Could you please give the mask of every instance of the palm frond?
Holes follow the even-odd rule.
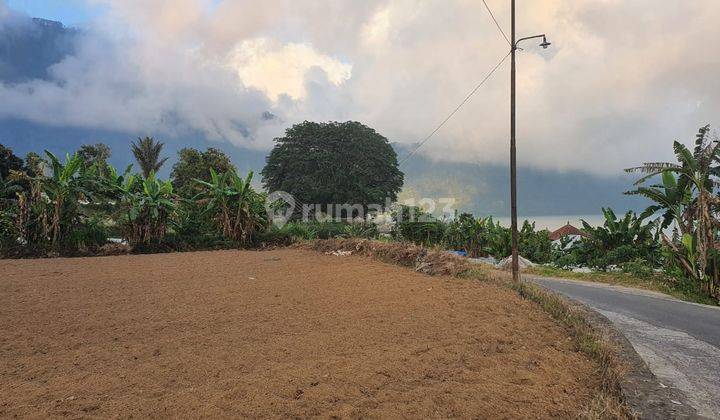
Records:
[[[654,173],[661,172],[667,169],[674,168],[680,168],[680,165],[670,162],[646,162],[640,166],[623,169],[626,173],[636,173],[638,172],[643,173]]]
[[[697,171],[698,167],[698,163],[693,154],[688,150],[686,146],[676,140],[673,144],[673,148],[677,158],[682,164],[683,167],[687,167],[693,171]]]

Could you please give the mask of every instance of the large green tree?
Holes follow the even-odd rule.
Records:
[[[83,161],[85,166],[95,166],[96,169],[99,175],[103,176],[107,174],[109,170],[107,161],[110,157],[111,153],[110,147],[102,143],[95,144],[83,144],[78,151],[78,155]]]
[[[211,181],[210,168],[217,173],[233,172],[235,169],[229,157],[221,151],[215,148],[209,148],[203,152],[193,148],[183,148],[178,153],[178,160],[173,166],[171,174],[172,183],[175,190],[180,195],[184,197],[191,197],[200,192],[202,188],[195,180],[201,180],[207,182]]]
[[[354,121],[321,123],[305,121],[288,129],[284,137],[276,138],[276,144],[267,159],[267,163],[262,172],[264,186],[270,191],[284,191],[290,193],[301,203],[326,205],[331,204],[359,204],[366,208],[370,204],[384,205],[386,198],[394,201],[403,184],[403,174],[398,167],[397,155],[386,138],[371,128]]]
[[[131,150],[142,171],[144,177],[148,178],[151,173],[157,173],[167,159],[160,157],[164,143],[155,140],[151,137],[146,137],[144,138],[138,138],[138,142],[131,143]]]

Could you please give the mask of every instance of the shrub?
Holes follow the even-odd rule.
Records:
[[[635,259],[620,264],[619,267],[623,272],[628,274],[634,277],[641,278],[649,278],[655,275],[655,272],[648,262],[641,258],[635,258]]]
[[[441,244],[445,237],[446,224],[417,207],[405,206],[399,206],[393,213],[393,218],[395,222],[392,234],[396,239],[403,241],[409,241],[419,245],[434,246]]]
[[[171,227],[176,236],[182,240],[190,242],[194,241],[197,237],[202,236],[213,230],[212,221],[203,207],[198,201],[186,199],[181,199],[176,209],[174,216],[171,220]]]
[[[552,263],[555,267],[563,269],[568,269],[576,267],[578,265],[578,261],[575,253],[569,252],[571,253],[564,253],[556,257]]]
[[[467,213],[463,213],[453,220],[449,222],[445,234],[444,242],[446,247],[455,250],[464,250],[469,257],[475,258],[485,256],[490,252],[489,240],[489,229],[492,223],[492,219],[475,218],[472,214]]]
[[[16,228],[15,223],[16,215],[14,211],[9,208],[7,209],[0,210],[0,255],[4,255],[10,248],[17,247],[19,234]]]
[[[549,238],[549,234],[547,230],[535,231],[535,223],[531,223],[526,220],[523,224],[521,231],[519,233],[519,253],[533,262],[543,264],[552,261],[552,242]]]
[[[79,224],[79,226],[71,232],[69,241],[72,245],[73,249],[84,250],[90,250],[95,251],[107,243],[108,233],[107,229],[100,218],[96,216],[88,219]]]
[[[571,252],[575,253],[579,264],[598,269],[604,270],[613,265],[618,265],[638,259],[643,259],[653,267],[657,267],[661,264],[662,258],[661,248],[657,237],[652,231],[656,227],[655,223],[643,223],[645,215],[637,215],[631,211],[627,212],[622,218],[618,218],[611,209],[602,209],[605,219],[603,226],[592,227],[583,220],[584,229],[590,236],[571,248]]]
[[[511,254],[512,244],[511,229],[502,226],[491,218],[475,218],[470,214],[464,213],[448,223],[443,243],[446,248],[465,250],[470,257],[481,257],[490,255],[496,258],[504,258]],[[534,223],[525,221],[519,233],[518,249],[520,254],[534,262],[545,263],[552,260],[552,243],[548,236],[548,232],[544,230],[536,231]]]
[[[377,225],[370,223],[350,223],[344,227],[342,237],[351,238],[359,238],[372,239],[378,237],[378,230]]]
[[[300,224],[304,224],[308,230],[312,235],[311,237],[301,239],[326,239],[338,237],[343,235],[348,224],[344,222],[326,221],[324,222],[312,221],[303,223],[297,222]]]

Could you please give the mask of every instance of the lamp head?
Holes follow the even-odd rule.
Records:
[[[547,49],[551,44],[552,43],[548,42],[545,36],[543,36],[543,42],[539,45],[545,49]]]

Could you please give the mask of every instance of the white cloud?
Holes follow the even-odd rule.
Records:
[[[235,69],[241,80],[245,85],[263,91],[276,102],[281,95],[287,95],[295,100],[302,100],[306,98],[305,77],[309,70],[315,67],[322,69],[330,82],[337,86],[341,85],[351,77],[352,66],[325,55],[321,54],[310,45],[295,43],[280,44],[279,42],[273,42],[265,38],[258,38],[244,41],[232,52],[229,58],[229,65]]]
[[[190,129],[240,145],[264,148],[288,125],[303,120],[355,119],[369,124],[394,141],[413,143],[428,134],[509,49],[480,2],[465,0],[442,2],[410,0],[225,1],[199,0],[91,0],[106,5],[108,12],[93,22],[76,55],[53,67],[54,80],[0,87],[0,114],[48,123],[172,133]],[[634,0],[550,0],[520,3],[518,19],[520,36],[546,32],[554,45],[547,51],[528,43],[518,57],[518,109],[520,162],[528,166],[610,173],[642,161],[669,158],[671,139],[690,140],[700,124],[720,122],[720,84],[715,81],[720,68],[720,4],[715,0]],[[506,162],[508,151],[508,67],[504,66],[422,151],[438,158],[478,162]],[[488,0],[499,21],[507,28],[508,13],[506,1]],[[275,120],[263,120],[264,110],[279,116]]]

